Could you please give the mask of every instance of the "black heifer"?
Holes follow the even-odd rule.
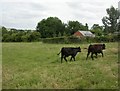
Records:
[[[86,61],[88,57],[91,52],[91,56],[92,60],[94,59],[93,56],[93,54],[95,54],[97,58],[97,53],[101,53],[103,58],[103,51],[101,51],[105,49],[105,44],[95,44],[93,45],[89,45],[88,50]]]
[[[75,57],[77,53],[77,52],[81,52],[81,48],[79,47],[76,48],[72,47],[63,47],[60,52],[59,54],[58,52],[58,56],[61,52],[61,64],[64,57],[65,62],[66,61],[67,63],[67,61],[66,57],[71,56],[70,62],[71,61],[73,57],[74,61],[75,61]]]

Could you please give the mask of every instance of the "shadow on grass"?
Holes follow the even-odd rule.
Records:
[[[53,64],[57,63],[61,63],[61,60],[59,59],[57,59],[49,63],[53,63]],[[76,62],[72,60],[71,62],[69,59],[67,59],[67,62],[63,59],[62,63],[66,63],[70,62],[71,63],[72,62]],[[78,61],[77,59],[76,61]]]

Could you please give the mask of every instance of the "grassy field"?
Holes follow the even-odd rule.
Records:
[[[3,89],[18,89],[16,88],[23,89],[41,89],[45,88],[50,89],[58,89],[62,88],[67,89],[67,88],[76,89],[117,89],[118,87],[118,44],[116,43],[106,43],[106,49],[104,52],[104,57],[102,58],[99,54],[97,59],[96,57],[94,61],[89,57],[87,61],[86,62],[86,58],[87,50],[84,48],[87,48],[89,44],[45,44],[38,42],[34,42],[36,43],[2,43],[2,71],[3,69],[2,76],[3,81],[2,85]],[[72,61],[72,62],[68,61],[67,64],[64,60],[62,64],[60,62],[60,55],[58,56],[57,54],[63,46],[71,46],[76,47],[80,46],[82,50],[83,51],[76,56],[76,61]],[[69,60],[70,58],[71,57],[67,58]]]

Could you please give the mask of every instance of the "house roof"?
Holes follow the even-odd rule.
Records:
[[[84,36],[87,36],[94,37],[96,36],[89,31],[78,31]]]

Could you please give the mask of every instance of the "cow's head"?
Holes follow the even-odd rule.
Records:
[[[104,48],[106,47],[104,43],[102,46],[102,49],[106,49]]]
[[[79,53],[80,51],[81,53],[81,48],[80,47],[77,48]]]

